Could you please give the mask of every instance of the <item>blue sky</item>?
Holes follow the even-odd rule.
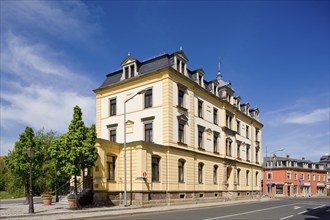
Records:
[[[56,130],[59,134],[66,131],[72,116],[73,105],[78,105],[82,107],[84,119],[87,125],[95,122],[95,94],[91,91],[101,85],[106,74],[120,68],[120,64],[126,57],[128,53],[141,61],[164,53],[172,53],[182,47],[189,59],[188,69],[204,68],[206,80],[212,80],[216,78],[219,56],[221,61],[221,71],[225,81],[231,81],[237,95],[242,96],[242,102],[249,102],[252,107],[259,106],[261,113],[261,121],[264,125],[263,132],[263,155],[267,146],[269,152],[285,147],[279,155],[284,156],[288,154],[294,158],[304,158],[316,161],[329,150],[330,129],[329,124],[329,59],[329,1],[130,1],[1,1],[1,120],[1,155],[6,155],[26,126],[30,126],[36,131],[42,128]]]

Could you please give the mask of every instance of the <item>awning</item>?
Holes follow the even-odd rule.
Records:
[[[321,187],[325,187],[325,184],[323,183],[317,183],[317,186]]]
[[[303,183],[303,182],[299,185],[304,186],[310,186],[310,183]]]

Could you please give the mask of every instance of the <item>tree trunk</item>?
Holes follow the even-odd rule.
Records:
[[[78,206],[78,198],[77,183],[77,177],[75,174],[74,179],[74,184],[75,198],[75,208],[79,207]]]
[[[58,184],[56,180],[55,189],[55,195],[56,197],[55,201],[56,203],[59,202],[58,188],[58,186],[57,188]]]

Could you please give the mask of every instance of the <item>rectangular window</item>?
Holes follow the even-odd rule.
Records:
[[[260,148],[258,147],[256,147],[255,156],[255,162],[258,163],[259,163],[259,152]]]
[[[232,141],[229,139],[227,139],[226,142],[226,155],[228,156],[232,156],[232,149],[230,148],[232,148],[231,144],[232,146]]]
[[[256,141],[259,141],[259,129],[256,129],[255,132],[256,132],[255,137],[256,135],[255,139],[256,137]]]
[[[127,67],[124,68],[125,74],[125,79],[128,79],[129,77],[129,68]]]
[[[108,180],[115,180],[115,167],[116,157],[112,156],[107,156],[107,160],[108,172]]]
[[[240,134],[240,121],[236,120],[238,121],[236,121],[237,129],[236,129],[238,134]]]
[[[153,140],[153,134],[152,127],[152,123],[147,123],[149,124],[145,124],[145,141],[148,142],[152,142]]]
[[[133,65],[130,66],[131,74],[130,73],[131,77],[134,77],[135,71],[135,66]]]
[[[249,161],[250,161],[250,146],[248,145],[246,145],[246,160]]]
[[[112,130],[110,130],[110,141],[112,142],[116,142],[116,130],[114,129]]]
[[[215,132],[213,134],[213,138],[214,152],[217,153],[219,152],[218,145],[218,140],[219,134]]]
[[[112,116],[116,115],[116,99],[111,99],[110,102],[110,116]]]
[[[213,120],[214,124],[216,124],[217,126],[218,122],[218,111],[215,107],[213,110]]]
[[[226,117],[226,124],[227,128],[232,129],[232,116],[231,116],[227,114]]]
[[[272,174],[273,173],[269,172],[267,174],[267,179],[270,180],[272,179]]]
[[[283,194],[283,185],[276,185],[276,194]]]
[[[203,118],[203,101],[199,100],[198,101],[198,117]]]
[[[203,163],[199,163],[198,166],[198,183],[201,184],[203,183],[203,168],[204,164]]]
[[[185,182],[184,181],[184,167],[185,161],[181,159],[178,161],[178,181],[181,183]]]
[[[307,179],[310,180],[310,174],[307,174]]]
[[[145,93],[145,108],[153,107],[152,106],[152,89],[148,89]]]
[[[240,145],[241,144],[237,143],[237,158],[240,159],[241,158],[240,155]]]
[[[291,172],[287,172],[287,179],[290,180],[291,180]]]
[[[178,106],[183,107],[184,107],[184,97],[185,91],[183,89],[179,88],[178,93]]]
[[[178,138],[180,143],[185,143],[184,127],[184,123],[180,123],[179,121],[178,132]]]
[[[250,126],[246,125],[246,138],[249,139],[249,127]]]
[[[298,180],[298,174],[296,172],[294,175],[294,179],[297,180]]]
[[[217,184],[218,180],[217,182],[217,176],[218,176],[217,172],[218,170],[218,166],[216,165],[214,165],[213,172],[213,183],[216,184]]]
[[[198,130],[198,147],[199,149],[203,149],[203,138],[204,128],[199,127]]]
[[[301,174],[301,180],[304,180],[304,174]]]
[[[159,166],[160,158],[155,156],[153,156],[152,159],[152,181],[160,182],[159,181],[159,169],[160,171]]]

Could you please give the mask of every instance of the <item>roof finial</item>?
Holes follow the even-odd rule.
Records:
[[[183,50],[181,45],[180,47],[180,51],[182,51]]]
[[[220,58],[219,56],[218,69],[218,73],[220,73]]]
[[[128,52],[128,56],[130,56],[130,52]]]

